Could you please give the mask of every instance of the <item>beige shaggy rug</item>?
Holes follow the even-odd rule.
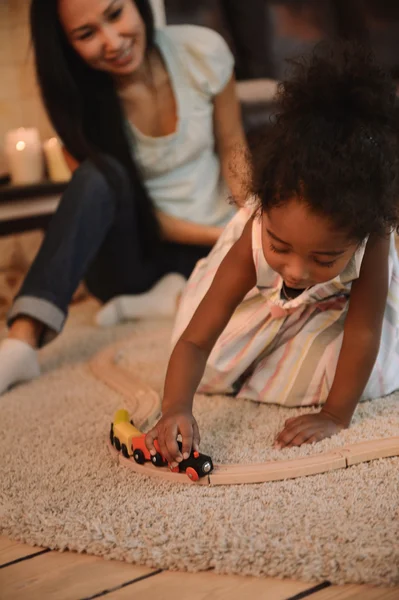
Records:
[[[264,484],[208,487],[176,484],[138,475],[114,462],[106,446],[110,421],[116,409],[129,406],[122,397],[94,378],[85,361],[99,350],[118,340],[121,348],[116,357],[117,362],[128,367],[156,389],[161,390],[169,344],[170,322],[134,323],[103,330],[92,325],[96,304],[90,301],[73,308],[66,330],[57,340],[42,351],[43,377],[17,388],[0,398],[0,470],[0,532],[14,539],[54,549],[69,549],[158,568],[193,571],[212,570],[221,573],[294,578],[310,582],[328,580],[334,584],[355,583],[399,585],[399,458],[383,459],[320,475]],[[278,452],[271,448],[274,438],[288,416],[304,413],[304,409],[287,409],[220,397],[197,396],[194,409],[202,432],[202,451],[211,453],[216,462],[261,462],[267,460],[283,460],[326,451],[351,443],[399,435],[399,393],[388,398],[360,404],[350,429],[318,444]]]

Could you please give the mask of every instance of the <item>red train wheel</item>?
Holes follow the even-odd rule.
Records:
[[[199,480],[199,476],[195,469],[191,467],[189,467],[186,469],[186,473],[189,478],[193,481],[197,481]]]

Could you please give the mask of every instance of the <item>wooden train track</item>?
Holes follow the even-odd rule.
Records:
[[[125,398],[127,409],[134,419],[135,425],[141,430],[146,430],[156,423],[161,414],[161,402],[159,394],[148,385],[122,366],[118,365],[115,359],[120,351],[121,343],[119,342],[103,350],[94,356],[89,363],[89,367],[92,373],[96,378],[121,395]]]
[[[159,468],[150,463],[138,465],[133,458],[127,459],[108,442],[108,447],[115,460],[137,473],[166,480],[193,485],[219,485],[259,483],[283,480],[318,474],[349,467],[360,463],[399,455],[399,436],[349,445],[331,451],[302,458],[279,461],[270,461],[266,463],[234,464],[216,464],[213,472],[197,482],[193,482],[183,473],[173,473],[166,467]],[[125,398],[127,405],[137,427],[144,430],[152,426],[160,416],[161,398],[152,388],[115,362],[115,357],[120,349],[120,342],[95,355],[88,365],[94,376]]]

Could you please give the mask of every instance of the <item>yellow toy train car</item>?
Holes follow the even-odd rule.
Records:
[[[161,467],[168,466],[174,472],[185,472],[192,481],[196,481],[200,478],[210,473],[213,469],[213,465],[211,457],[195,451],[192,451],[189,458],[180,462],[177,468],[172,468],[161,454],[157,439],[154,444],[157,452],[153,457],[145,445],[145,434],[135,427],[132,420],[130,420],[128,411],[122,408],[116,412],[110,431],[110,440],[112,445],[127,458],[132,458],[139,464],[143,464],[147,461],[151,461],[156,467]],[[179,446],[181,450],[181,442],[178,441]]]

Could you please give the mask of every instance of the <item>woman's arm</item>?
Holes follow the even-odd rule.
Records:
[[[164,241],[190,245],[196,245],[213,246],[217,241],[223,229],[220,227],[203,225],[177,218],[157,210],[156,214],[161,227],[161,231]]]
[[[234,75],[225,87],[214,99],[214,131],[217,151],[219,156],[223,176],[238,206],[243,206],[247,198],[246,184],[250,170],[248,162],[248,149],[242,124],[240,108],[236,93],[236,85]],[[166,240],[186,244],[211,245],[215,244],[222,230],[221,228],[200,225],[172,217],[158,211],[158,216],[164,236]]]
[[[248,163],[248,155],[249,153],[242,124],[241,112],[236,92],[236,84],[234,75],[225,87],[214,99],[214,130],[217,150],[221,163],[222,174],[238,206],[242,206],[245,202],[247,198],[247,192],[246,187],[250,170],[250,166]]]
[[[388,290],[388,269],[389,239],[378,236],[370,236],[362,263],[360,276],[352,285],[348,314],[345,323],[343,341],[332,386],[325,405],[319,413],[309,414],[291,418],[286,421],[284,429],[277,435],[275,448],[298,446],[304,443],[313,443],[335,434],[349,426],[353,413],[371,374],[379,349],[382,326]]]
[[[388,291],[388,262],[390,239],[385,237],[377,236],[371,236],[368,241],[362,264],[359,278],[353,282],[350,298],[348,314],[345,322],[343,342],[338,361],[335,377],[326,403],[322,411],[346,426],[349,426],[353,413],[371,374],[379,349],[383,321]]]
[[[166,241],[190,245],[196,245],[213,246],[217,241],[222,231],[220,227],[207,226],[198,224],[173,217],[161,211],[155,211],[161,227],[162,236]],[[73,156],[64,148],[62,148],[63,153],[67,164],[72,173],[78,168],[79,164]]]

